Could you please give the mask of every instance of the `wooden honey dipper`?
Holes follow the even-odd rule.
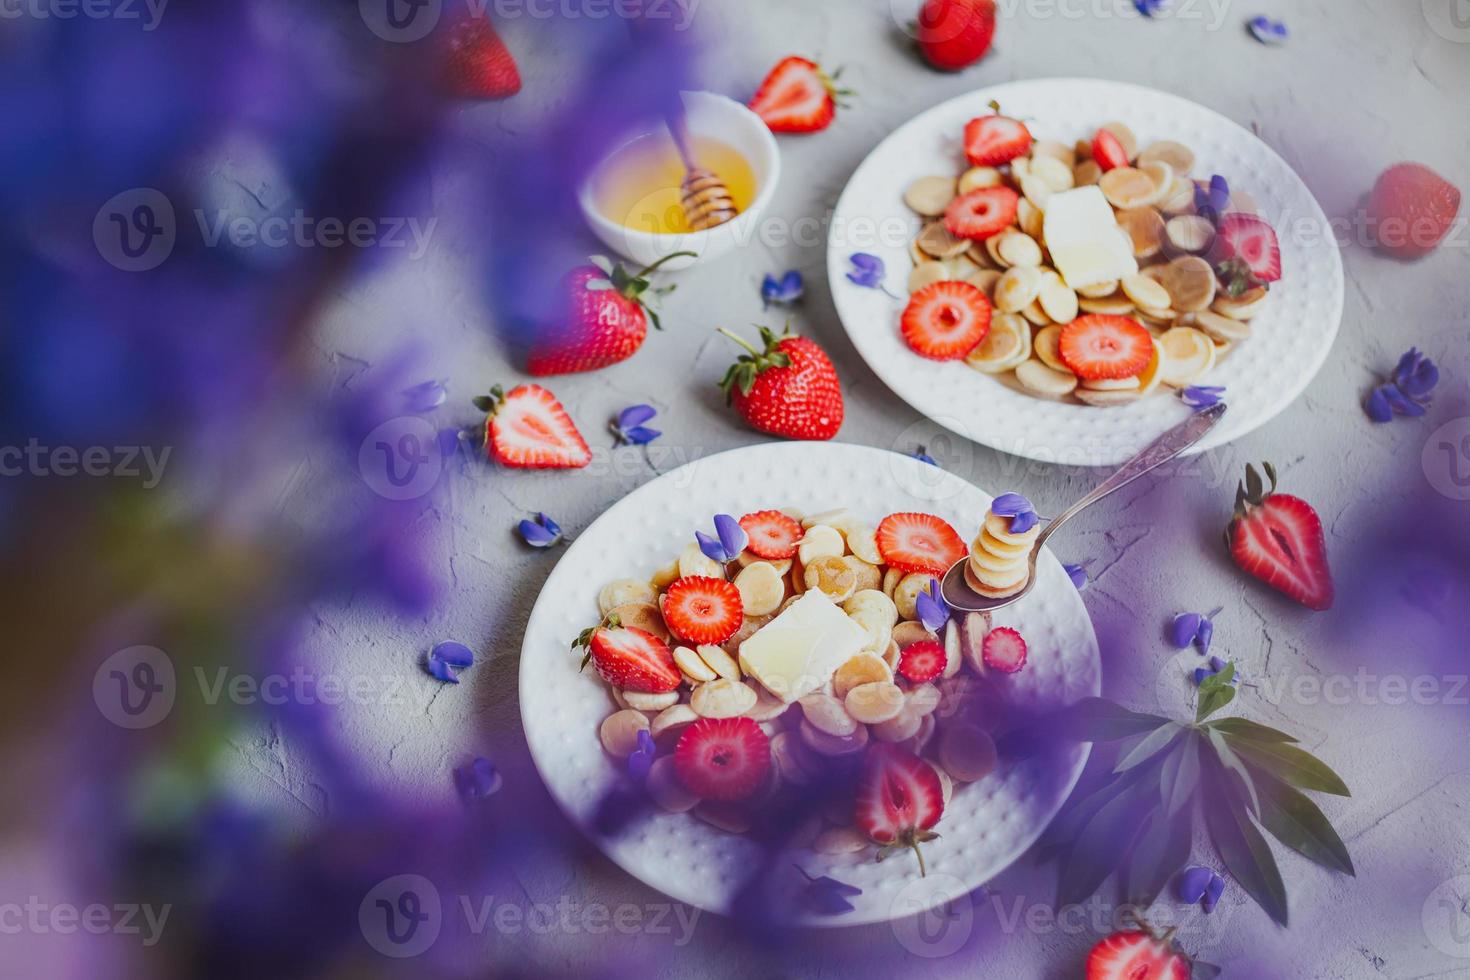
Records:
[[[738,216],[739,210],[725,183],[712,171],[698,167],[689,146],[682,115],[669,117],[668,124],[677,150],[686,170],[686,174],[681,184],[681,205],[690,229],[694,231],[704,231],[727,223]]]

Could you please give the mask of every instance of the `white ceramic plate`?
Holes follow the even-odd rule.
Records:
[[[991,498],[953,475],[899,454],[844,444],[784,443],[735,450],[691,463],[638,489],[609,509],[571,545],[546,583],[528,622],[521,658],[519,707],[536,767],[561,807],[618,865],[664,894],[711,912],[726,913],[764,853],[753,841],[721,832],[690,814],[649,813],[615,838],[602,836],[591,827],[600,800],[620,782],[621,764],[603,753],[597,727],[615,708],[606,686],[591,669],[582,674],[569,644],[597,618],[597,593],[610,579],[650,575],[679,552],[698,529],[712,530],[713,515],[795,505],[810,514],[842,506],[875,524],[891,512],[920,509],[943,516],[964,536],[973,536]],[[972,890],[1011,864],[1040,836],[1074,786],[1088,755],[1084,746],[1068,746],[997,771],[985,780],[958,788],[938,827],[942,837],[925,847],[930,875],[921,880],[915,861],[896,858],[877,864],[872,853],[834,859],[803,850],[793,857],[813,875],[829,874],[863,889],[850,914],[809,919],[812,924],[845,925],[906,917]],[[1026,708],[1059,707],[1100,691],[1100,665],[1096,638],[1080,597],[1055,557],[1043,555],[1038,586],[1026,600],[997,616],[996,625],[1015,625],[1029,641],[1029,665],[1012,679],[1013,698]],[[776,863],[774,892],[794,889],[800,880],[787,859]]]
[[[856,171],[834,211],[828,258],[831,287],[839,316],[863,359],[892,390],[922,413],[964,437],[1005,452],[1047,462],[1095,466],[1121,464],[1189,412],[1179,400],[1160,393],[1124,407],[1099,408],[1040,399],[958,363],[938,363],[921,358],[903,343],[897,326],[907,299],[906,279],[913,265],[906,249],[922,223],[902,202],[905,188],[922,176],[958,174],[963,170],[962,132],[967,120],[989,113],[992,99],[1009,115],[1024,118],[1035,137],[1072,143],[1113,120],[1132,127],[1142,146],[1162,138],[1182,142],[1197,153],[1196,177],[1222,173],[1236,190],[1248,192],[1277,231],[1282,245],[1283,280],[1273,285],[1267,305],[1252,322],[1253,332],[1199,384],[1225,385],[1231,414],[1191,452],[1212,449],[1247,434],[1282,412],[1308,385],[1326,359],[1342,318],[1344,283],[1342,263],[1325,215],[1303,182],[1281,157],[1247,130],[1215,112],[1171,94],[1122,83],[1087,79],[1043,79],[1001,85],[956,98],[919,116],[888,136]],[[887,266],[887,287],[902,300],[848,282],[849,255],[861,251],[879,255]]]

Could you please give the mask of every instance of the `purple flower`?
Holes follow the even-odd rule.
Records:
[[[641,404],[632,406],[621,411],[611,426],[611,430],[620,444],[637,445],[646,445],[661,436],[661,431],[646,427],[645,423],[653,419],[657,413],[652,406]]]
[[[1265,15],[1258,15],[1247,22],[1248,29],[1254,38],[1261,43],[1270,46],[1279,46],[1285,43],[1288,37],[1288,30],[1283,21],[1274,21]]]
[[[1221,612],[1224,607],[1218,607],[1207,614],[1191,613],[1180,613],[1171,621],[1170,632],[1171,640],[1176,648],[1182,650],[1193,643],[1202,655],[1208,655],[1213,636],[1213,618]]]
[[[1365,404],[1365,410],[1372,420],[1379,423],[1391,421],[1395,415],[1423,417],[1430,395],[1439,382],[1439,372],[1435,363],[1412,347],[1401,357],[1390,378],[1372,390]]]
[[[726,563],[735,560],[748,544],[748,536],[736,519],[728,514],[715,515],[714,522],[717,537],[713,537],[697,531],[695,536],[704,555],[715,562]]]
[[[1179,900],[1191,905],[1203,902],[1203,908],[1206,914],[1211,914],[1224,890],[1224,879],[1213,869],[1200,866],[1190,866],[1182,872],[1176,882],[1176,894]]]
[[[430,675],[443,682],[457,684],[459,680],[455,671],[473,666],[474,658],[472,651],[462,643],[451,641],[438,643],[428,654],[425,663],[426,670]]]
[[[769,308],[772,304],[787,306],[800,302],[804,295],[804,281],[800,272],[793,270],[786,273],[779,281],[773,275],[767,274],[760,289],[765,308]]]
[[[556,522],[544,513],[538,513],[533,520],[522,520],[518,526],[518,531],[527,544],[534,548],[543,549],[552,547],[564,540],[563,531]]]
[[[1190,386],[1183,389],[1180,393],[1181,401],[1198,411],[1214,406],[1222,401],[1226,388],[1222,386]]]
[[[454,770],[454,777],[456,786],[463,801],[467,803],[486,798],[499,791],[503,783],[502,776],[490,761],[482,757],[477,757],[470,765]]]
[[[1089,578],[1085,567],[1081,564],[1066,564],[1064,569],[1074,586],[1079,591],[1084,591],[1087,587],[1089,583]]]
[[[1009,531],[1013,534],[1023,534],[1031,530],[1040,520],[1030,500],[1017,493],[1009,492],[1001,495],[992,502],[991,511],[998,516],[1011,518]]]
[[[856,285],[866,288],[876,289],[895,299],[899,298],[886,287],[883,282],[886,272],[886,266],[879,256],[866,253],[854,253],[849,260],[854,269],[847,273],[847,278]]]
[[[795,866],[807,881],[802,893],[803,905],[820,914],[831,915],[840,914],[854,910],[849,898],[863,894],[860,888],[842,882],[827,876],[813,877],[800,867]]]
[[[640,783],[646,780],[656,756],[656,747],[653,739],[648,729],[641,729],[637,735],[637,747],[634,752],[629,755],[627,762],[628,771],[633,778]]]
[[[1223,894],[1225,882],[1222,876],[1215,874],[1210,881],[1203,899],[1202,908],[1207,915],[1213,912]]]
[[[1214,223],[1218,223],[1219,218],[1229,205],[1231,192],[1227,179],[1221,175],[1217,174],[1212,176],[1208,186],[1195,185],[1195,205],[1197,213]]]
[[[1169,4],[1169,0],[1134,0],[1134,6],[1143,16],[1151,18],[1156,14],[1164,10]]]
[[[930,585],[916,597],[916,610],[923,627],[932,633],[939,634],[951,617],[951,610],[943,597],[939,580],[931,577]]]

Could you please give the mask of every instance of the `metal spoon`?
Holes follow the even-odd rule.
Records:
[[[989,612],[1014,604],[1026,596],[1035,587],[1037,561],[1044,545],[1052,534],[1088,507],[1173,459],[1202,439],[1225,415],[1228,407],[1222,402],[1198,412],[1166,432],[1085,497],[1047,525],[1035,541],[1029,556],[1027,585],[1017,594],[1002,598],[987,598],[974,591],[966,582],[967,557],[953,565],[942,580],[941,593],[950,608],[965,612]]]

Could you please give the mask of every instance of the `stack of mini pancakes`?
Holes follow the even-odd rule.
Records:
[[[1017,534],[1010,531],[1011,519],[991,512],[987,514],[982,529],[971,545],[971,554],[966,570],[966,582],[978,595],[995,599],[1007,598],[1023,590],[1029,581],[1029,556],[1041,529],[1039,524],[1022,533]]]

